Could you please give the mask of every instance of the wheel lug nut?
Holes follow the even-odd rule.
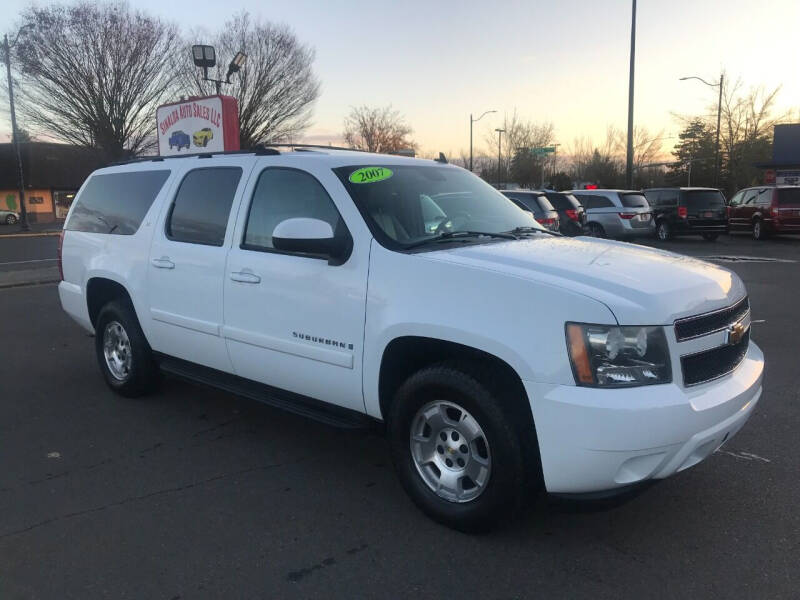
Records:
[[[466,445],[462,444],[459,449],[461,453],[467,453],[468,451],[468,449]]]

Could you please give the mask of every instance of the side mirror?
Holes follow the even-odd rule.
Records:
[[[346,259],[349,252],[349,245],[346,240],[335,237],[333,230],[330,224],[319,219],[309,218],[290,218],[279,223],[273,231],[272,242],[275,249],[282,251],[316,255],[328,257],[330,264],[342,264]]]

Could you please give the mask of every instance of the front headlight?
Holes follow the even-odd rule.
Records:
[[[593,387],[623,387],[667,383],[671,382],[671,368],[667,341],[662,327],[655,326],[645,327],[624,327],[570,323],[566,323],[566,340],[571,363],[577,385]]]

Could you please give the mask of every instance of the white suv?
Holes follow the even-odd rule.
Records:
[[[122,395],[137,396],[153,389],[162,370],[340,425],[385,422],[398,475],[413,500],[433,518],[459,529],[484,528],[517,505],[528,482],[555,494],[580,495],[622,490],[684,470],[707,457],[742,427],[761,396],[764,361],[760,349],[749,340],[750,310],[744,285],[734,273],[712,264],[661,251],[593,238],[566,238],[541,228],[532,216],[468,171],[440,162],[326,149],[298,151],[263,147],[257,152],[146,160],[98,170],[82,185],[65,224],[60,251],[64,278],[58,289],[64,310],[95,336],[97,358],[107,384]]]

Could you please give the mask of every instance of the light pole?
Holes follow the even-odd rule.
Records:
[[[636,14],[636,10],[637,4],[636,0],[632,0],[632,13],[631,36],[630,55],[629,78],[628,128],[627,135],[626,170],[626,185],[629,190],[632,186],[633,168],[633,116],[634,94],[634,76],[635,54]]]
[[[501,140],[502,134],[507,130],[500,128],[496,128],[495,131],[498,132],[498,161],[497,182],[497,186],[500,190],[501,176]]]
[[[469,169],[471,173],[473,169],[473,123],[477,122],[482,119],[486,115],[492,113],[496,113],[496,110],[489,110],[480,115],[477,119],[472,119],[472,113],[470,113],[470,152]]]
[[[721,103],[724,86],[724,73],[721,73],[719,83],[710,83],[697,76],[681,77],[679,80],[683,81],[692,79],[696,79],[710,87],[719,87],[718,107],[717,118],[716,143],[715,146],[715,166],[714,183],[715,187],[719,187],[720,155],[720,135],[721,113]]]
[[[19,133],[17,128],[11,70],[11,48],[15,46],[22,31],[33,26],[32,24],[27,24],[20,28],[13,43],[9,45],[8,35],[5,35],[3,44],[9,92],[9,99],[12,130],[12,141],[14,145],[17,158],[19,176],[18,176],[20,212],[20,226],[23,231],[29,231],[29,227],[24,199],[24,178],[21,154],[19,143]]]

